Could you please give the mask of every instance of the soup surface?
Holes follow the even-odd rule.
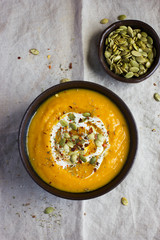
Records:
[[[83,89],[71,89],[56,94],[45,101],[39,108],[31,120],[28,130],[27,139],[27,147],[29,158],[33,168],[37,173],[45,182],[54,187],[61,190],[71,192],[82,192],[91,191],[103,186],[112,180],[121,170],[128,156],[130,141],[128,126],[124,117],[116,105],[109,99],[103,95],[94,91]]]

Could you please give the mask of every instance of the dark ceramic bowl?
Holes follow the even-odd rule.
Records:
[[[153,28],[147,24],[141,21],[135,20],[122,20],[124,21],[119,21],[114,23],[104,30],[104,31],[101,36],[99,44],[99,57],[102,64],[107,73],[112,77],[117,80],[122,82],[131,83],[137,83],[143,81],[152,75],[158,67],[160,63],[160,40],[157,34]],[[115,74],[115,73],[110,70],[108,65],[106,61],[104,56],[105,46],[105,40],[108,35],[113,31],[123,25],[127,26],[131,26],[133,29],[138,28],[142,30],[148,34],[153,40],[153,44],[156,50],[156,56],[151,66],[147,71],[146,73],[138,77],[129,78],[129,79],[126,78],[120,75]]]
[[[126,176],[131,168],[133,164],[137,149],[138,140],[137,137],[137,131],[134,119],[130,111],[126,105],[118,96],[108,89],[95,83],[82,81],[72,81],[54,86],[45,91],[36,98],[31,104],[26,111],[22,120],[19,131],[19,150],[22,161],[27,171],[36,183],[44,189],[54,195],[64,198],[78,200],[82,200],[97,197],[106,193],[110,191],[118,185]],[[26,139],[27,131],[30,121],[34,114],[42,103],[50,97],[61,91],[69,89],[73,89],[74,88],[80,88],[93,90],[99,92],[107,97],[117,105],[120,110],[123,114],[128,124],[130,135],[130,148],[129,152],[128,157],[124,166],[120,173],[110,182],[104,186],[96,190],[90,192],[80,193],[74,193],[62,191],[55,188],[49,185],[42,180],[37,174],[31,166],[27,152],[26,145]]]

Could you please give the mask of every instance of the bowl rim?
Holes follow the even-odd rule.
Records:
[[[58,84],[49,88],[35,98],[29,106],[25,112],[20,125],[18,135],[18,147],[21,159],[24,166],[28,173],[35,182],[42,188],[52,194],[59,197],[67,199],[76,200],[84,200],[93,198],[98,197],[109,192],[119,185],[124,179],[130,171],[135,160],[136,155],[138,146],[138,134],[136,125],[135,121],[131,112],[123,100],[117,95],[113,92],[107,88],[96,83],[84,81],[74,81]],[[123,167],[118,175],[111,181],[107,184],[95,190],[89,192],[75,193],[63,191],[55,188],[49,185],[40,178],[31,165],[27,152],[26,141],[27,130],[31,119],[41,104],[50,97],[54,95],[59,92],[70,89],[76,89],[78,88],[86,89],[90,90],[95,91],[104,95],[110,99],[111,101],[115,103],[120,110],[124,116],[127,122],[129,130],[130,136],[130,148],[128,156],[126,161]]]
[[[129,19],[127,20],[123,20],[114,22],[103,31],[100,37],[99,44],[98,53],[100,61],[103,67],[108,74],[113,78],[119,81],[127,83],[138,83],[145,80],[151,76],[156,70],[159,67],[160,63],[160,55],[159,51],[160,47],[160,39],[158,35],[154,29],[148,24],[139,20]],[[154,44],[154,46],[156,49],[156,53],[157,53],[154,61],[148,71],[144,74],[137,78],[130,78],[128,79],[116,74],[110,70],[105,60],[104,55],[104,42],[106,38],[107,35],[112,31],[116,29],[120,26],[122,26],[122,25],[134,27],[138,27],[143,30],[147,29],[146,32],[153,38],[155,46]]]

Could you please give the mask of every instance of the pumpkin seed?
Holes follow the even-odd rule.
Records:
[[[73,153],[70,157],[70,161],[74,164],[76,162],[77,158],[77,153]]]
[[[38,55],[39,53],[40,52],[36,49],[30,49],[30,53],[32,53],[34,55]]]
[[[54,208],[52,207],[47,207],[44,211],[45,214],[49,214],[53,212],[54,210]]]
[[[96,140],[95,143],[95,144],[97,147],[101,147],[102,146],[102,142],[100,140]]]
[[[99,22],[102,24],[107,24],[109,20],[106,18],[103,19]]]
[[[82,114],[84,115],[82,116],[86,117],[90,117],[92,115],[88,112],[86,112]]]
[[[132,55],[138,57],[136,56],[140,56],[143,55],[139,52],[134,50],[130,53],[132,53]]]
[[[119,15],[118,18],[118,20],[122,20],[126,19],[126,15]]]
[[[134,72],[129,72],[124,76],[127,78],[132,78],[134,74],[132,73]]]
[[[92,133],[88,135],[88,139],[91,140],[95,139],[94,138],[94,133]]]
[[[128,25],[127,31],[129,35],[133,38],[134,37],[132,28],[129,26]]]
[[[64,138],[70,138],[70,134],[67,132],[64,133]]]
[[[98,134],[97,139],[102,142],[106,139],[105,138],[102,134]]]
[[[74,135],[73,134],[72,139],[74,139],[74,140],[79,138],[79,136],[78,135]]]
[[[64,146],[64,150],[65,152],[69,152],[69,150],[70,150],[68,145],[66,143]]]
[[[156,93],[154,94],[154,98],[156,101],[160,101],[160,94]]]
[[[68,117],[70,120],[74,120],[75,119],[75,115],[71,113],[70,114],[69,112]]]
[[[66,139],[64,138],[62,138],[59,143],[60,146],[63,147],[64,147]]]
[[[77,127],[75,123],[70,123],[69,125],[73,130],[77,130]]]
[[[95,156],[90,159],[90,164],[95,164],[95,163],[97,159]]]
[[[137,67],[132,67],[129,69],[131,70],[129,71],[134,73],[139,71],[139,68]]]
[[[67,141],[67,145],[71,148],[73,148],[74,145],[73,142],[69,141],[68,143]]]
[[[139,65],[135,60],[131,60],[130,62],[132,67],[139,67]]]
[[[60,80],[60,83],[69,82],[71,80],[67,78],[64,78]]]
[[[60,120],[60,124],[64,127],[68,126],[68,123],[64,120]]]
[[[121,198],[121,203],[126,206],[128,205],[128,200],[124,197]]]
[[[84,157],[84,156],[80,154],[80,156],[79,156],[82,161],[85,162],[87,161],[86,157]]]

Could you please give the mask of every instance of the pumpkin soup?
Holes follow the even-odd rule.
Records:
[[[119,109],[110,99],[99,93],[91,90],[83,89],[70,89],[56,94],[45,101],[38,109],[32,118],[28,129],[27,138],[27,150],[32,167],[43,180],[50,185],[58,189],[69,192],[82,192],[91,191],[103,186],[112,180],[121,170],[128,156],[130,141],[129,130],[125,118]]]

